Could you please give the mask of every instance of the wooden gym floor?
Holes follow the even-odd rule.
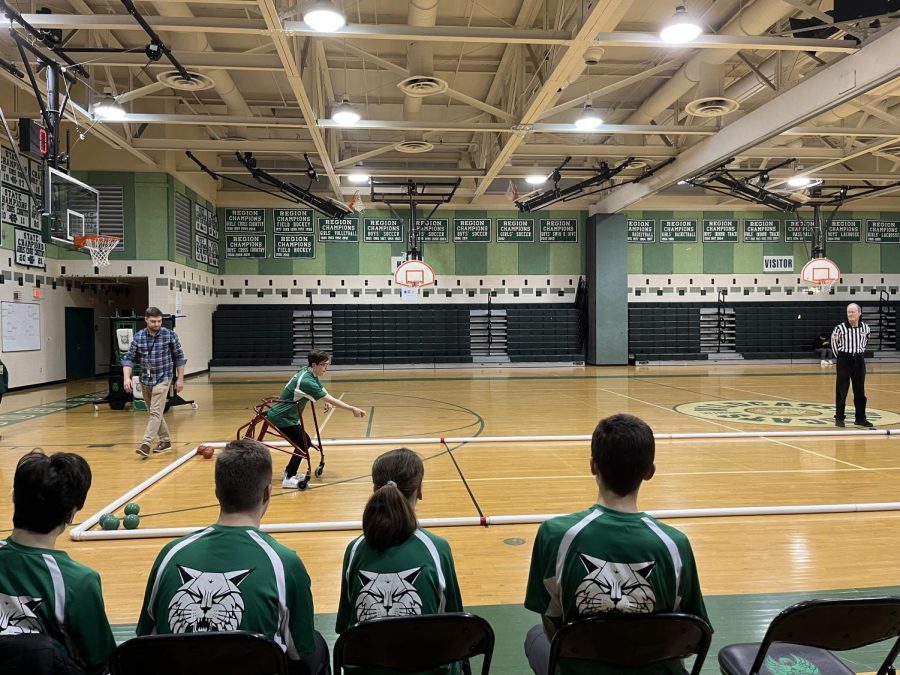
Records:
[[[325,379],[329,392],[370,412],[362,421],[339,409],[324,423],[323,438],[371,438],[589,434],[600,417],[620,411],[644,417],[657,433],[829,429],[835,371],[814,364],[742,365],[722,367],[500,369],[379,371],[330,371]],[[692,540],[716,633],[714,646],[757,638],[776,611],[799,599],[850,593],[900,592],[897,568],[899,512],[672,519]],[[80,452],[93,467],[94,483],[81,518],[88,516],[202,442],[230,440],[261,398],[279,394],[289,373],[203,374],[189,379],[183,396],[196,400],[199,408],[175,407],[167,415],[176,451],[142,461],[135,453],[147,417],[142,413],[93,408],[91,400],[105,395],[105,379],[89,380],[7,394],[0,411],[0,487],[0,530],[11,529],[11,486],[16,460],[32,447]],[[640,504],[644,510],[886,502],[897,501],[900,466],[900,437],[850,437],[663,440],[657,443],[657,474],[642,490]],[[588,443],[522,443],[413,446],[427,459],[422,518],[557,513],[584,509],[596,499],[596,488],[588,470]],[[494,623],[498,639],[495,673],[521,673],[528,669],[520,652],[525,630],[538,619],[521,607],[536,524],[436,529],[453,547],[465,604]],[[282,490],[277,480],[266,523],[358,520],[371,487],[368,474],[373,459],[390,446],[327,447],[325,473],[304,492]],[[72,542],[64,535],[59,546],[101,573],[110,620],[124,639],[136,621],[146,578],[163,539]],[[203,526],[216,518],[211,462],[196,457],[139,496],[143,527]],[[331,641],[343,550],[355,531],[276,535],[300,554],[311,573],[320,628]],[[900,430],[900,364],[869,364],[867,395],[880,427]],[[875,670],[878,651],[853,656],[856,671]],[[713,652],[704,671],[717,672]],[[284,462],[276,456],[276,474]]]

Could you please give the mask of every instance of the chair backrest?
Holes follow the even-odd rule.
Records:
[[[701,669],[710,645],[712,630],[704,620],[695,616],[677,613],[659,613],[653,614],[619,615],[598,615],[575,621],[564,626],[556,634],[551,643],[548,672],[552,675],[561,659],[582,659],[619,667],[644,667],[670,660],[683,659],[696,654],[696,658],[691,674],[697,675]]]
[[[771,642],[780,642],[810,646],[833,651],[841,651],[857,648],[892,638],[896,641],[878,672],[884,672],[895,660],[900,649],[900,597],[874,597],[870,598],[813,599],[793,605],[780,612],[772,621],[761,644],[751,671],[759,672]]]
[[[110,675],[203,675],[207,673],[218,675],[288,675],[287,662],[282,648],[271,639],[250,632],[234,631],[168,635],[156,635],[133,638],[119,645],[110,661]]]
[[[84,675],[84,670],[70,658],[59,650],[54,642],[48,635],[41,633],[27,633],[23,634],[0,636],[0,671],[5,675]]]
[[[482,618],[468,613],[445,613],[403,617],[386,617],[355,624],[340,635],[333,649],[334,675],[341,675],[343,666],[355,666],[392,669],[403,672],[413,672],[427,670],[482,654],[484,658],[481,673],[488,675],[494,646],[494,634],[488,622]]]

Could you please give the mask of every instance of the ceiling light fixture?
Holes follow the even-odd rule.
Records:
[[[328,33],[337,31],[344,27],[346,23],[346,16],[338,10],[333,3],[328,0],[316,0],[304,8],[302,13],[303,21],[312,29],[318,32]]]
[[[597,112],[592,106],[590,102],[586,102],[584,106],[581,114],[574,124],[578,129],[587,131],[592,130],[603,124],[603,120]]]
[[[363,171],[361,167],[358,167],[351,173],[347,176],[348,180],[352,183],[364,183],[368,182],[370,178],[369,174]]]
[[[120,121],[124,119],[126,115],[126,111],[124,109],[111,94],[106,94],[98,101],[93,105],[92,110],[93,114],[98,120],[107,121]]]
[[[525,177],[525,181],[530,185],[540,185],[546,182],[548,176],[544,174],[530,174]]]
[[[345,95],[342,102],[333,109],[331,119],[338,124],[346,126],[352,125],[358,122],[361,118],[355,107],[351,104]]]
[[[682,44],[690,42],[699,37],[702,32],[702,27],[688,14],[684,5],[678,5],[673,16],[668,20],[660,31],[660,38],[667,43],[676,44]]]

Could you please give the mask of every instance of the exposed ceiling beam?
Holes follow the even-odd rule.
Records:
[[[226,153],[242,152],[293,153],[315,153],[316,149],[312,142],[282,139],[235,140],[168,138],[141,138],[132,140],[134,147],[140,150],[161,150],[182,151],[186,150],[215,151]]]
[[[748,36],[704,34],[684,46],[690,49],[730,49],[780,51],[798,51],[852,53],[859,49],[857,44],[843,40],[825,39],[771,37],[767,36]],[[601,33],[596,36],[595,46],[644,47],[672,49],[672,44],[664,41],[656,33],[620,32]]]
[[[339,39],[362,39],[400,41],[468,42],[473,43],[567,45],[572,41],[571,32],[528,29],[467,26],[428,26],[424,27],[398,24],[351,24],[334,33],[323,33],[312,30],[305,23],[298,21],[284,21],[284,30],[295,35],[323,37],[323,35]]]
[[[715,136],[705,140],[681,154],[676,161],[642,182],[615,188],[592,208],[592,213],[614,213],[627,208],[636,202],[684,179],[693,176],[734,156],[747,156],[746,151],[775,136],[895,78],[900,76],[900,52],[897,48],[900,21],[885,28],[856,52],[831,64],[724,128]],[[795,148],[784,148],[781,153],[795,154]]]
[[[186,17],[146,16],[146,21],[154,29],[160,31],[195,33],[219,33],[261,35],[267,34],[271,31],[263,20],[244,18]],[[35,28],[47,28],[69,30],[104,30],[145,32],[143,28],[129,15],[107,14],[74,15],[62,14],[22,14],[23,18]]]
[[[237,52],[217,52],[177,51],[178,60],[188,69],[211,68],[221,68],[231,70],[266,71],[281,72],[282,66],[276,54],[249,54]],[[171,70],[173,66],[167,61],[163,60],[148,63],[146,54],[142,52],[91,54],[89,66],[102,65],[121,67],[136,67],[161,70]]]

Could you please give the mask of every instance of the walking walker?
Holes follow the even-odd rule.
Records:
[[[278,404],[290,404],[298,406],[298,414],[301,432],[304,443],[309,436],[305,431],[303,415],[299,407],[303,401],[286,401],[275,397],[263,399],[258,405],[254,406],[255,415],[252,420],[237,430],[237,438],[258,440],[271,449],[288,454],[299,456],[306,464],[306,471],[297,488],[303,490],[307,488],[312,472],[310,453],[310,448],[298,445],[284,435],[280,429],[268,420],[267,413],[272,406]],[[324,455],[316,412],[314,403],[311,407],[315,429],[316,439],[310,447],[319,453],[320,460],[314,472],[316,477],[320,477],[323,473],[325,464]],[[266,443],[265,439],[270,435],[290,444],[292,450]]]

